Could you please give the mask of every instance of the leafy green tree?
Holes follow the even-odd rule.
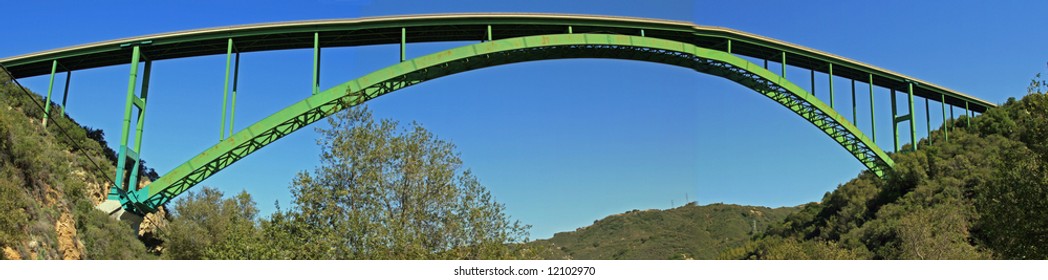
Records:
[[[174,203],[174,212],[170,224],[161,234],[165,247],[164,256],[173,259],[256,259],[264,257],[260,231],[256,221],[258,210],[249,194],[243,192],[232,198],[223,198],[223,192],[210,187],[204,187],[198,192],[191,191]]]
[[[1048,259],[1048,219],[1044,219],[1048,213],[1048,171],[1043,160],[1033,156],[1029,149],[1019,146],[1005,151],[1000,166],[991,182],[980,188],[976,203],[980,213],[980,234],[994,251],[1009,259]]]
[[[368,109],[350,109],[329,118],[330,129],[318,129],[322,137],[317,142],[322,146],[321,165],[311,173],[302,172],[291,182],[295,208],[285,212],[279,212],[263,224],[266,239],[273,242],[269,247],[276,248],[276,258],[315,259],[494,259],[532,257],[531,249],[521,244],[527,241],[527,226],[510,220],[503,208],[469,170],[461,170],[462,163],[452,144],[438,138],[415,122],[407,129],[401,129],[396,121],[388,120],[375,121]]]

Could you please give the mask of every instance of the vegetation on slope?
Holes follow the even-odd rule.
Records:
[[[46,128],[41,123],[43,112],[38,105],[45,102],[37,95],[27,95],[4,74],[0,72],[0,214],[0,247],[3,251],[0,259],[141,259],[150,257],[144,245],[136,239],[136,234],[128,225],[108,218],[106,214],[93,209],[94,205],[103,199],[110,184],[106,176],[113,173],[114,165],[107,157],[107,148],[94,139],[101,139],[100,131],[82,127],[63,115],[57,114],[57,108],[52,108],[52,115]]]
[[[576,231],[558,233],[549,239],[532,242],[536,245],[553,247],[544,257],[548,259],[714,259],[725,249],[738,246],[747,241],[750,237],[763,231],[768,225],[781,222],[785,216],[796,211],[794,207],[773,208],[724,204],[716,204],[697,206],[694,202],[683,206],[666,210],[634,210],[606,217]]]
[[[800,212],[788,216],[783,223],[771,227],[767,233],[747,244],[728,251],[721,257],[733,259],[1048,259],[1048,187],[1048,95],[1033,93],[1018,101],[1013,99],[970,120],[964,117],[950,123],[954,128],[946,135],[940,130],[918,144],[919,151],[892,154],[897,166],[884,181],[867,172],[825,195],[821,202],[804,205]]]

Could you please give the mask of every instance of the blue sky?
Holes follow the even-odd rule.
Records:
[[[686,69],[641,62],[584,59],[522,63],[469,72],[424,83],[367,103],[378,117],[399,119],[404,125],[416,120],[444,139],[455,142],[464,161],[516,219],[533,226],[532,238],[543,238],[589,224],[608,215],[631,210],[680,206],[686,198],[704,204],[717,202],[786,207],[817,200],[864,168],[851,155],[809,123],[768,99],[734,83]],[[818,49],[922,79],[996,103],[1023,94],[1033,74],[1048,71],[1048,37],[1044,36],[1046,3],[1038,1],[952,1],[948,6],[933,1],[813,1],[459,1],[323,1],[244,1],[181,1],[177,4],[127,1],[13,2],[4,5],[6,23],[0,57],[119,38],[206,27],[278,21],[450,12],[544,12],[634,16],[687,21],[736,29]],[[218,141],[225,57],[221,55],[155,62],[142,155],[161,174]],[[319,160],[314,131],[321,121],[251,155],[202,183],[230,193],[248,190],[267,214],[277,199],[284,208],[290,203],[289,184],[296,171],[312,170]],[[236,126],[240,129],[310,94],[311,49],[243,54]],[[106,130],[109,143],[117,142],[128,71],[125,65],[73,73],[68,112],[82,124]],[[324,50],[321,87],[327,88],[399,61],[397,46],[373,46]],[[471,42],[408,45],[409,58]],[[890,151],[890,123],[878,122],[878,145]],[[890,115],[887,92],[878,92],[876,103],[881,120]],[[20,80],[36,92],[46,92],[46,76]],[[858,125],[868,132],[869,111],[860,109]],[[868,108],[865,86],[859,85],[858,108]],[[941,116],[932,103],[932,124],[938,126]],[[817,93],[826,93],[824,77],[817,82]],[[838,79],[836,91],[844,93],[849,85]],[[807,77],[804,71],[794,69],[786,76]],[[924,121],[918,120],[918,136],[923,136]],[[837,104],[850,104],[850,97],[842,97]],[[917,103],[917,114],[923,115],[923,103]],[[797,83],[807,89],[807,78]]]

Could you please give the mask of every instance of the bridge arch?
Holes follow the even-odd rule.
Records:
[[[142,189],[121,194],[122,203],[132,205],[127,209],[152,211],[210,176],[259,149],[299,129],[342,110],[406,87],[453,74],[518,62],[571,58],[607,58],[654,62],[693,69],[699,72],[724,78],[742,85],[775,101],[813,124],[838,143],[873,173],[882,176],[894,165],[891,159],[856,127],[837,112],[814,96],[783,77],[733,54],[678,41],[650,37],[609,34],[558,34],[508,38],[459,47],[404,61],[320,92],[285,108],[245,128],[190,159]]]

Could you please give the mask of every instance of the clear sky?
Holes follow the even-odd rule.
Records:
[[[599,218],[633,209],[668,208],[690,200],[703,204],[718,202],[770,206],[791,206],[814,201],[863,170],[863,165],[818,129],[774,102],[739,85],[687,69],[641,62],[584,59],[521,63],[465,73],[427,82],[368,102],[377,117],[397,119],[406,124],[416,120],[442,138],[455,142],[467,168],[471,168],[513,217],[533,226],[532,239],[588,225]],[[541,12],[616,15],[678,20],[736,29],[818,49],[915,77],[997,103],[1022,94],[1035,73],[1048,71],[1048,36],[1044,36],[1048,6],[1044,1],[812,1],[447,1],[307,1],[247,1],[15,1],[3,4],[4,23],[0,57],[125,37],[216,26],[282,21],[448,12]],[[142,153],[144,159],[162,174],[218,141],[225,57],[223,55],[155,62]],[[314,130],[323,120],[262,149],[203,182],[231,194],[247,189],[267,214],[278,199],[285,209],[291,200],[288,185],[296,171],[311,170],[319,162]],[[311,49],[243,54],[236,124],[240,129],[310,94],[312,55]],[[129,68],[123,65],[73,73],[68,112],[82,124],[106,130],[108,142],[117,143]],[[321,88],[327,88],[399,61],[397,46],[324,49]],[[879,146],[890,151],[887,93],[877,95]],[[408,58],[474,42],[408,45]],[[46,76],[20,80],[36,92],[46,92]],[[869,112],[860,108],[858,125],[869,132]],[[859,86],[858,107],[869,108],[865,87]],[[937,126],[942,120],[933,102],[932,123]],[[838,80],[836,91],[846,93],[848,84]],[[817,82],[817,93],[825,93],[824,78]],[[924,120],[918,120],[918,136],[923,136]],[[795,69],[786,76],[808,75]],[[836,102],[851,103],[847,95]],[[918,114],[923,116],[923,104],[918,103]],[[807,89],[806,78],[797,83]],[[851,116],[847,107],[839,112]]]

